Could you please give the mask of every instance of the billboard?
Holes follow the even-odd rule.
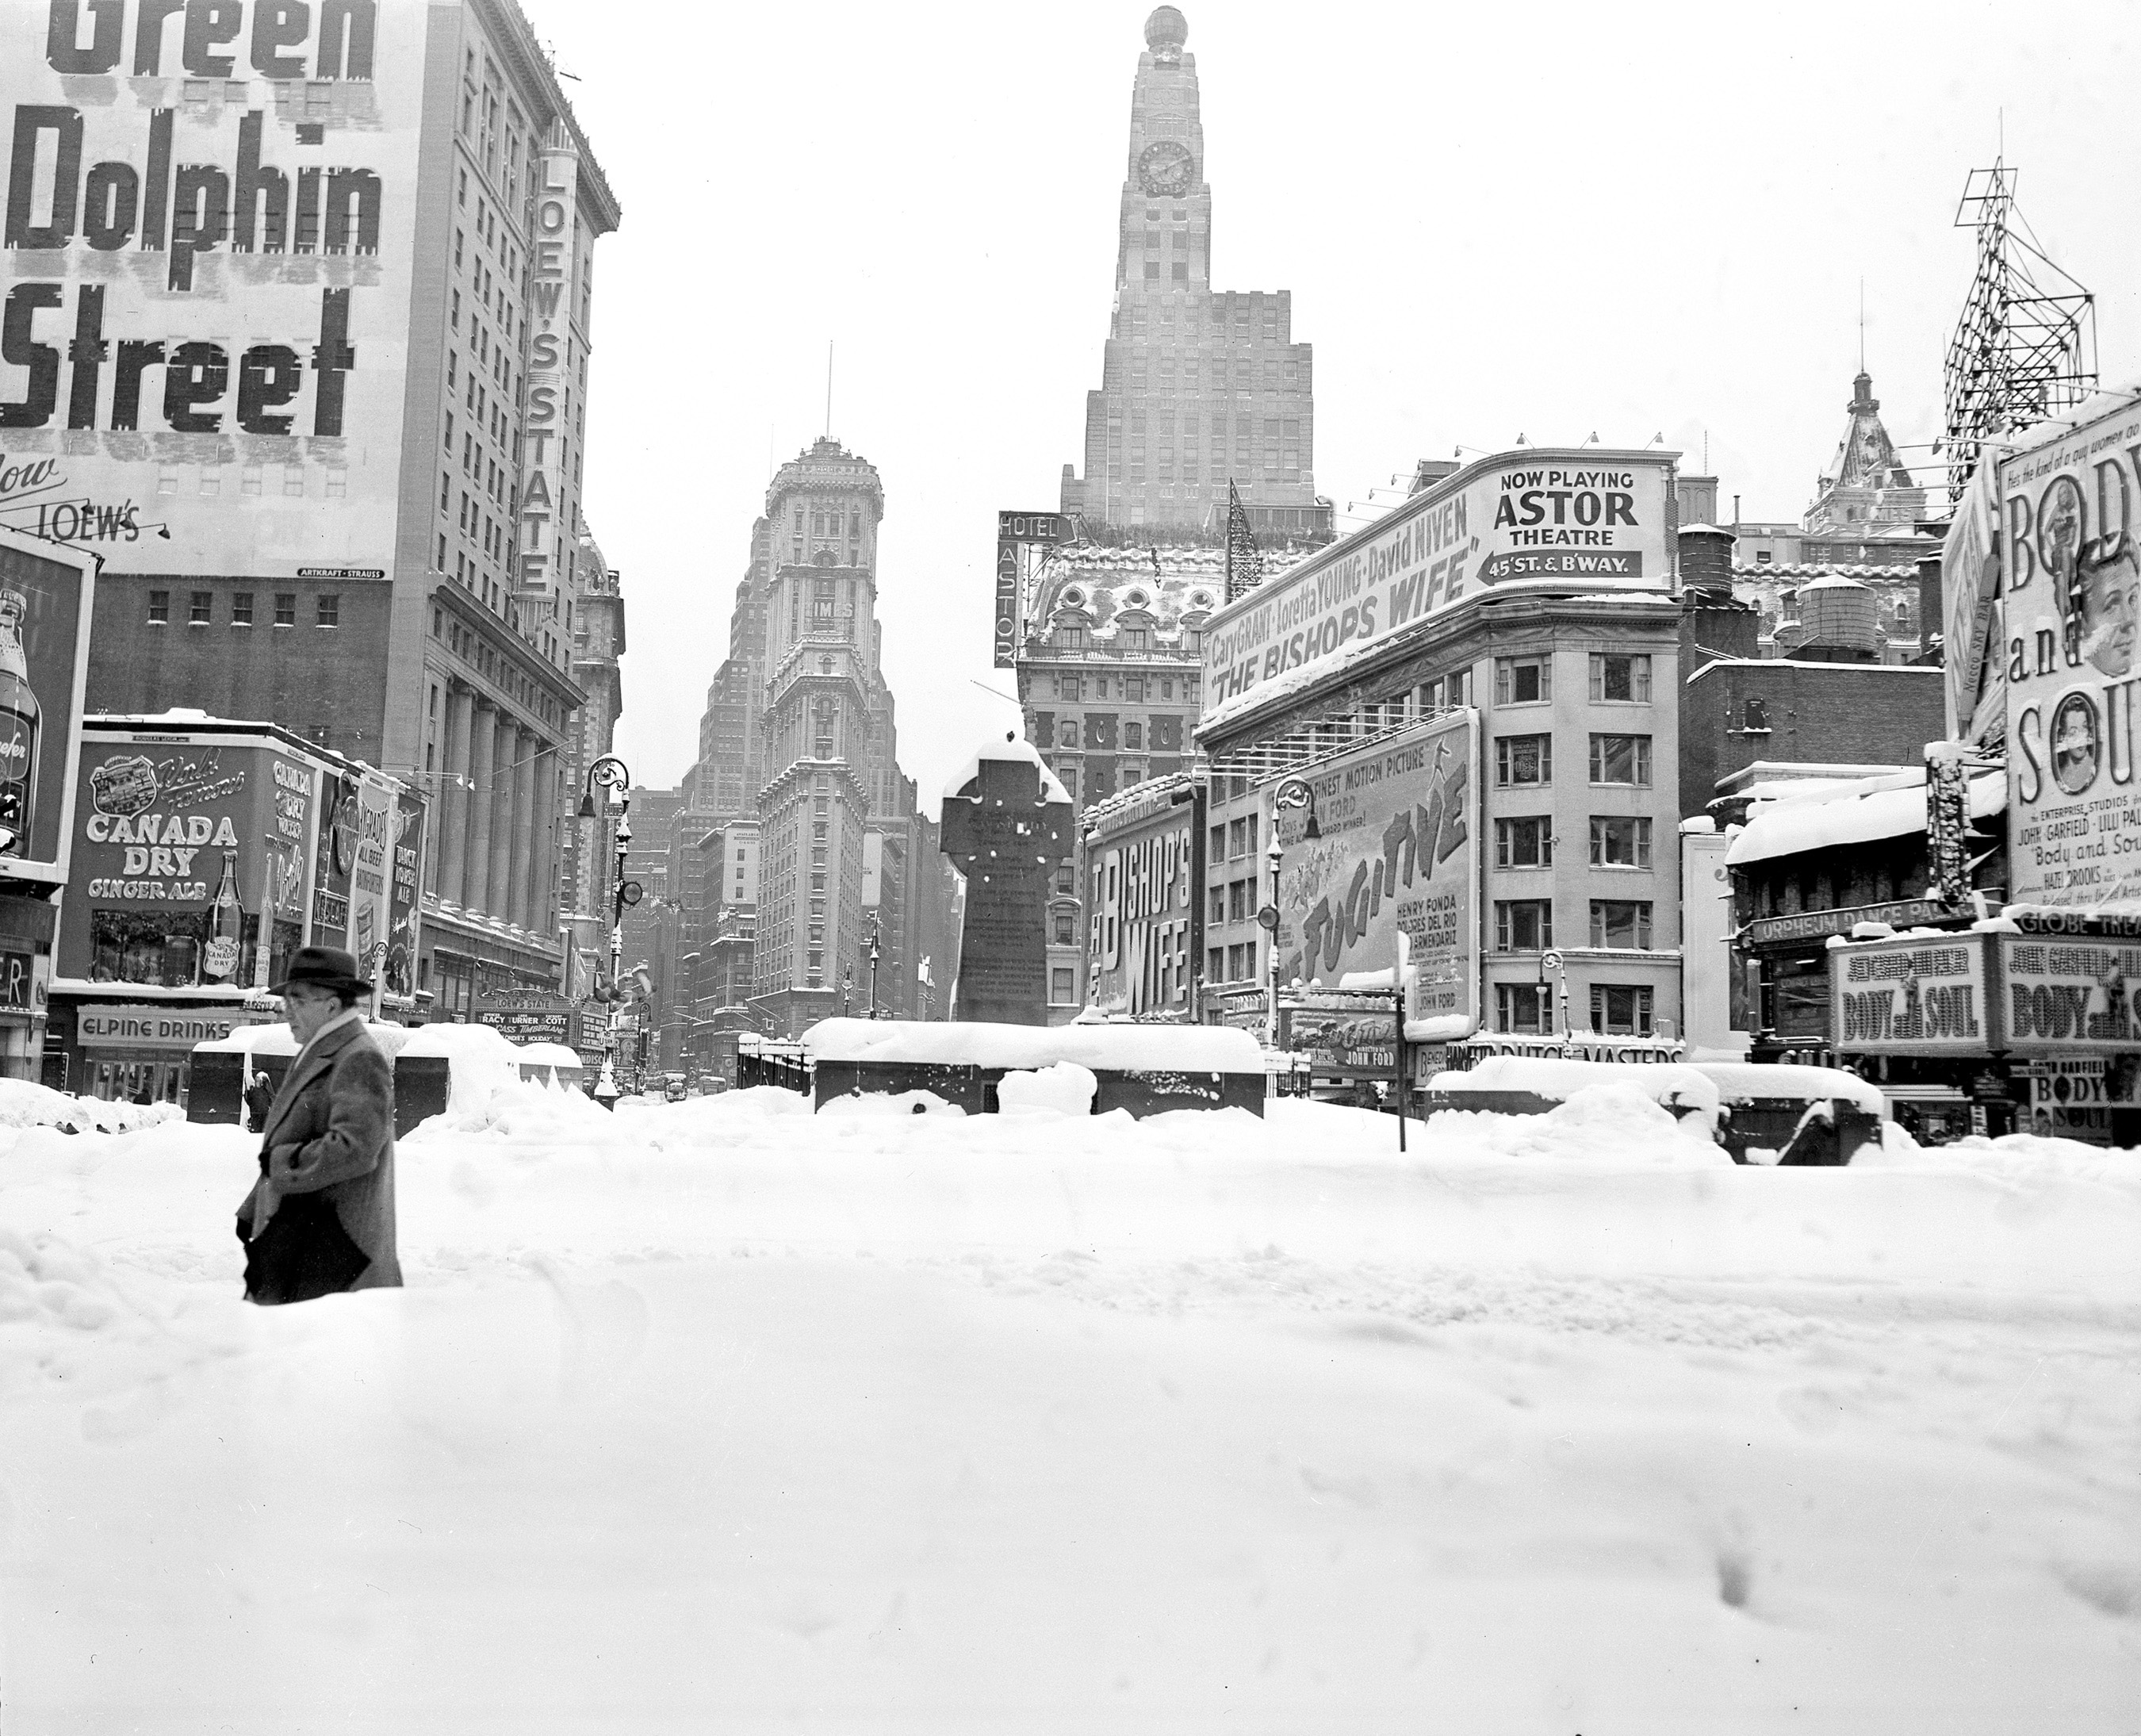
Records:
[[[1303,806],[1277,806],[1276,825],[1282,851],[1276,942],[1282,981],[1339,989],[1349,975],[1391,970],[1397,963],[1400,932],[1410,944],[1406,1037],[1413,1041],[1447,1041],[1468,1036],[1477,1027],[1479,1007],[1478,713],[1469,708],[1316,766],[1302,775],[1310,799]],[[1312,815],[1319,836],[1305,835]]]
[[[79,745],[96,557],[0,528],[0,877],[64,884],[68,870],[75,796],[73,772]],[[0,488],[9,472],[0,466]]]
[[[1093,923],[1088,1003],[1108,1013],[1189,1017],[1192,979],[1201,948],[1198,897],[1202,865],[1197,860],[1198,814],[1191,780],[1179,776],[1149,785],[1149,792],[1098,818],[1096,836],[1086,845],[1085,865],[1089,889],[1088,911]]]
[[[2122,404],[2075,422],[2056,436],[2005,457],[1998,466],[2003,560],[2011,901],[2020,904],[2129,914],[2141,912],[2141,789],[2135,782],[2135,688],[2141,677],[2141,523],[2137,523],[2137,496],[2141,496],[2141,396],[2129,396]]]
[[[1839,1049],[1905,1054],[1984,1053],[1993,1045],[1988,1002],[1986,935],[1959,934],[1939,940],[1916,938],[1867,943],[1832,950],[1829,954],[1833,1033]]]
[[[0,358],[0,427],[6,430],[0,522],[102,553],[128,573],[284,577],[312,569],[384,578],[394,541],[427,10],[374,0],[219,0],[214,4],[123,6],[118,0],[19,0],[0,8],[0,58],[10,95],[7,205],[0,268],[7,342]]]
[[[388,949],[378,981],[384,994],[406,998],[414,994],[420,940],[421,880],[427,841],[427,806],[422,795],[405,788],[397,796]]]
[[[1945,653],[1947,737],[1971,744],[1998,741],[2004,731],[2005,672],[2007,663],[2001,643],[2000,564],[1997,446],[1986,451],[1960,501],[1943,545],[1941,565]]]
[[[2141,944],[2102,940],[2045,940],[2005,935],[2000,936],[2001,1047],[2018,1053],[2039,1055],[2141,1051]]]
[[[1326,663],[1412,629],[1496,586],[1539,583],[1560,589],[1668,591],[1674,583],[1673,486],[1675,452],[1620,452],[1592,448],[1529,450],[1483,459],[1419,492],[1374,525],[1333,545],[1216,613],[1203,630],[1203,693],[1207,711],[1298,668]]]
[[[261,986],[275,980],[305,935],[303,851],[313,825],[316,768],[306,761],[258,739],[138,730],[121,736],[99,732],[86,742],[78,778],[74,868],[60,940],[61,975],[159,987]]]

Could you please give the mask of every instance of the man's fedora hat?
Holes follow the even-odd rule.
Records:
[[[280,996],[294,984],[309,984],[332,989],[352,989],[369,992],[373,985],[360,975],[357,960],[352,954],[338,948],[315,945],[301,948],[292,959],[287,979],[272,987],[269,992]]]

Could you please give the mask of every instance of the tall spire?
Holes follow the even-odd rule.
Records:
[[[1907,525],[1914,524],[1925,510],[1925,494],[1900,459],[1879,415],[1880,401],[1873,395],[1871,377],[1862,362],[1847,409],[1849,418],[1843,438],[1803,521],[1809,530],[1862,530],[1875,525]]]

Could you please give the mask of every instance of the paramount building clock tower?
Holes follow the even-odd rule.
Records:
[[[1133,93],[1126,176],[1121,196],[1114,303],[1100,390],[1089,393],[1083,474],[1065,466],[1061,510],[1082,515],[1089,529],[1109,526],[1188,530],[1223,529],[1229,481],[1238,488],[1258,529],[1292,540],[1328,538],[1331,510],[1313,491],[1312,348],[1292,341],[1290,291],[1214,293],[1210,283],[1211,205],[1194,57],[1184,51],[1189,27],[1179,9],[1164,5],[1149,15]]]

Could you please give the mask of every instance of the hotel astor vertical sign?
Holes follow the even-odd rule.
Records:
[[[1075,540],[1075,520],[1070,515],[1056,513],[1000,510],[995,592],[994,667],[1008,668],[1015,664],[1021,611],[1021,545],[1033,544],[1054,545]]]
[[[5,68],[7,188],[0,272],[0,523],[97,551],[128,572],[285,576],[298,567],[383,570],[394,535],[411,278],[425,10],[404,0],[190,0],[185,6],[106,0],[12,0],[0,7],[0,68]]]

